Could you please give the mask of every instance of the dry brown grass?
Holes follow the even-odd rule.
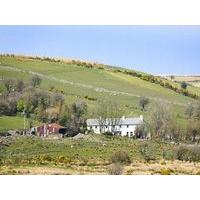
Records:
[[[179,161],[175,160],[177,161],[163,161],[151,163],[150,164],[146,163],[134,163],[131,165],[126,167],[125,170],[125,174],[134,174],[132,175],[144,174],[148,175],[149,174],[163,174],[168,172],[169,174],[180,175],[186,174],[191,175],[195,175],[199,173],[200,171],[200,163],[185,162]]]
[[[124,167],[123,174],[126,175],[200,175],[200,163],[186,162],[180,161],[174,160],[176,161],[169,161],[164,160],[160,161],[153,161],[148,163],[140,162],[135,161],[129,165]],[[84,166],[78,165],[70,165],[72,166],[52,167],[45,166],[35,167],[18,167],[4,166],[0,168],[0,174],[21,174],[26,175],[24,174],[39,175],[76,175],[80,174],[85,175],[104,175],[108,174],[108,171],[109,165],[82,165]]]

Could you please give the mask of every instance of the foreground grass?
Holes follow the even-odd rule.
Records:
[[[0,159],[0,173],[6,173],[11,174],[16,172],[11,170],[18,169],[20,170],[25,169],[32,169],[37,171],[32,173],[42,173],[35,169],[42,169],[40,167],[51,170],[45,173],[54,173],[50,171],[57,169],[63,169],[62,173],[73,173],[71,174],[84,173],[101,174],[107,173],[107,168],[111,163],[110,158],[114,152],[117,152],[122,150],[128,152],[129,155],[132,162],[146,162],[140,151],[147,144],[150,152],[153,152],[152,157],[153,160],[159,160],[163,158],[164,152],[170,155],[173,151],[174,145],[162,143],[160,144],[153,141],[142,141],[121,137],[109,137],[98,135],[87,135],[82,139],[72,139],[70,138],[53,140],[35,137],[25,137],[25,136],[5,138],[1,138]]]
[[[108,137],[101,135],[87,135],[81,139],[74,139],[70,138],[62,139],[56,139],[32,137],[28,137],[22,136],[18,137],[0,138],[0,174],[61,174],[65,175],[70,174],[108,174],[108,170],[111,164],[110,158],[115,152],[122,151],[126,151],[129,155],[132,163],[123,165],[123,174],[131,175],[138,174],[160,174],[164,175],[177,174],[200,174],[200,163],[177,161],[172,156],[177,145],[158,141],[152,141],[136,140],[124,137]],[[144,151],[144,147],[151,159],[147,160],[141,151]]]

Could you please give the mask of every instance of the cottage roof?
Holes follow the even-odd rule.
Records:
[[[144,120],[139,117],[138,118],[130,117],[131,118],[127,118],[111,119],[112,118],[106,119],[106,120],[104,124],[107,125],[117,124],[118,125],[140,125],[144,123],[143,121]],[[86,123],[87,123],[88,126],[92,126],[99,125],[99,120],[97,119],[87,119]],[[116,123],[111,123],[113,122],[118,122]]]
[[[62,128],[64,127],[59,125],[59,124],[56,123],[52,123],[47,125],[50,127],[55,128]]]

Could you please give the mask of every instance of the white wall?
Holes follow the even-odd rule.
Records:
[[[127,136],[127,133],[130,138],[131,134],[132,134],[133,137],[135,134],[135,130],[137,126],[138,125],[128,125],[128,128],[127,125],[122,125],[121,127],[119,126],[115,126],[114,131],[121,131],[121,135],[123,136]],[[100,126],[92,126],[92,130],[95,132],[93,133],[100,134]],[[112,132],[113,128],[111,126],[107,126],[107,127],[108,128],[104,127],[104,131],[102,129],[102,132],[108,132],[106,131],[111,132]],[[90,130],[90,128],[88,125],[87,130]]]

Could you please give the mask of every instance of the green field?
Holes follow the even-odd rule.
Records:
[[[0,116],[0,131],[3,131],[11,129],[23,129],[24,127],[24,119],[23,117],[13,116]],[[26,119],[26,127],[28,123],[28,122]],[[37,122],[34,122],[33,125],[37,124]]]
[[[52,85],[64,90],[67,96],[79,97],[83,97],[86,95],[93,97],[97,97],[98,100],[105,98],[115,100],[122,103],[127,103],[131,104],[137,101],[139,96],[146,96],[153,100],[158,100],[170,103],[179,104],[185,104],[189,102],[194,101],[192,99],[181,95],[174,92],[168,89],[162,87],[156,84],[145,81],[138,78],[127,75],[113,70],[108,68],[107,69],[87,68],[80,66],[69,64],[65,64],[61,63],[44,61],[33,59],[13,57],[6,57],[2,56],[0,59],[0,71],[1,77],[21,78],[27,82],[32,73],[37,73],[43,76],[43,80],[42,87],[48,89]],[[188,88],[194,90],[199,94],[200,90],[193,87]]]

